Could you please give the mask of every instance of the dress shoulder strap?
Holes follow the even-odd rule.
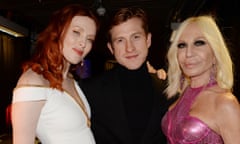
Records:
[[[36,86],[19,86],[21,87],[17,87],[13,90],[13,94],[12,103],[18,102],[29,101],[33,101],[46,100],[49,94],[49,93],[52,89],[48,87]]]

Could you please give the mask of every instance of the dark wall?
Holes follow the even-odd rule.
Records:
[[[227,0],[221,0],[221,2],[217,10],[219,24],[224,35],[229,48],[234,65],[234,86],[233,91],[234,93],[238,98],[240,100],[240,55],[239,51],[240,49],[240,14],[239,16],[240,1],[236,0],[231,0],[225,1]]]
[[[27,56],[29,49],[27,49],[28,45],[29,45],[28,42],[29,41],[24,38],[16,38],[0,33],[0,66],[1,64],[0,77],[1,77],[0,82],[1,85],[0,88],[0,133],[8,129],[6,125],[6,110],[7,106],[11,103],[12,97],[12,91],[16,84],[17,80],[20,75],[21,72],[20,67],[21,63]]]

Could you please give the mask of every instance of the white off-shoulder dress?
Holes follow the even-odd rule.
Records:
[[[33,101],[46,100],[45,104],[41,111],[40,117],[37,125],[36,134],[38,138],[42,144],[96,144],[92,133],[90,129],[87,125],[87,121],[86,116],[81,108],[77,103],[66,91],[62,91],[55,89],[47,87],[29,86],[23,86],[21,87],[16,87],[13,92],[13,99],[12,103],[20,102],[25,101]],[[85,96],[75,80],[74,84],[78,93],[82,100],[86,108],[86,110],[90,118],[90,108]]]

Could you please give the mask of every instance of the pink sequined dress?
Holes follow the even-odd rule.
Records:
[[[178,103],[174,108],[168,111],[165,115],[162,120],[162,129],[164,133],[167,137],[168,141],[169,144],[224,144],[224,143],[220,135],[219,135],[210,128],[204,122],[199,119],[195,117],[190,116],[189,114],[191,106],[197,96],[201,91],[203,87],[193,88],[188,87]],[[211,83],[213,84],[209,84],[205,87],[204,88],[209,87],[217,83]]]

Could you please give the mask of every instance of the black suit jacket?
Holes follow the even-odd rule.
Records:
[[[97,144],[133,144],[129,129],[123,104],[122,99],[119,77],[118,73],[118,69],[114,69],[107,72],[100,77],[88,80],[81,81],[80,85],[84,92],[87,98],[91,108],[91,119],[92,123],[91,127],[93,131]],[[165,95],[163,95],[163,91],[166,86],[166,81],[159,80],[155,74],[151,74],[153,87],[154,87],[154,102],[151,116],[146,130],[141,142],[141,144],[166,144],[166,139],[162,132],[161,127],[161,120],[166,111],[167,111],[168,107],[172,101],[167,101]]]

